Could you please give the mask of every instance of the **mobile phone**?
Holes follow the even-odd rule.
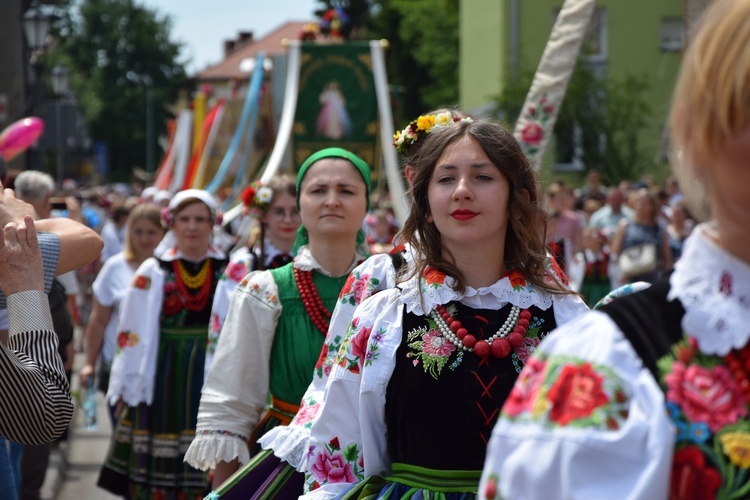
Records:
[[[51,199],[50,197],[51,209],[54,210],[65,210],[67,209],[67,205],[65,201],[65,198],[61,197],[52,197]]]

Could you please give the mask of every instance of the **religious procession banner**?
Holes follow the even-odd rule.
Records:
[[[595,7],[595,0],[565,0],[554,25],[528,93],[520,116],[515,126],[514,135],[534,166],[539,169],[548,143],[553,132],[558,113],[566,93],[569,81],[575,67],[586,32],[586,28],[590,21]]]
[[[327,147],[342,147],[362,157],[376,171],[378,136],[378,109],[372,69],[372,61],[369,42],[349,42],[329,45],[302,43],[298,98],[293,130],[293,162],[296,170],[312,153]]]

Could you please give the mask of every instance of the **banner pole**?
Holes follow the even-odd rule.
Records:
[[[370,45],[376,94],[380,118],[380,133],[385,171],[394,212],[396,218],[402,227],[405,222],[410,208],[410,204],[405,195],[405,191],[399,166],[396,151],[393,145],[393,123],[383,51],[383,47],[387,43],[384,39],[380,41],[370,41]]]

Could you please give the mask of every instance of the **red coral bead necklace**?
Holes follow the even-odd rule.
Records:
[[[194,277],[189,274],[179,259],[175,259],[172,264],[175,276],[175,283],[179,292],[179,295],[186,308],[193,311],[199,311],[204,309],[208,303],[208,300],[211,294],[212,282],[212,268],[210,259],[206,259],[198,275]],[[193,296],[189,289],[198,289],[198,293]]]
[[[312,271],[302,271],[295,267],[293,270],[296,284],[305,309],[315,326],[323,335],[327,334],[331,316],[331,312],[326,308],[321,299],[314,284]]]
[[[530,324],[531,313],[526,309],[521,310],[519,306],[513,306],[505,322],[495,334],[484,340],[479,340],[464,327],[460,321],[452,317],[442,305],[437,305],[430,313],[444,337],[462,351],[473,352],[484,359],[491,354],[497,358],[506,358],[510,353],[512,348],[521,347],[528,328]]]

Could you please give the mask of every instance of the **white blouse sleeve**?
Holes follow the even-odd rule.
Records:
[[[589,308],[580,296],[576,295],[567,295],[553,294],[553,300],[554,314],[557,327],[564,325],[585,313],[589,312]]]
[[[560,328],[544,342],[525,366],[505,404],[489,444],[487,458],[479,490],[480,498],[601,499],[605,498],[652,499],[667,498],[674,440],[674,426],[669,420],[662,391],[615,323],[604,313],[593,311]]]
[[[402,306],[397,288],[378,294],[365,301],[357,308],[347,329],[347,333],[337,356],[325,390],[324,404],[313,421],[310,439],[310,447],[306,456],[304,498],[326,499],[336,497],[354,484],[372,475],[387,475],[390,471],[386,440],[385,397],[387,386],[395,367],[395,353],[401,342],[402,330]]]
[[[224,321],[226,317],[233,292],[239,284],[255,267],[256,259],[246,248],[233,254],[231,259],[220,278],[215,290],[210,317],[206,355],[204,370],[204,382],[208,375]]]
[[[117,344],[112,366],[108,391],[106,397],[110,404],[116,404],[121,397],[129,406],[136,406],[141,403],[152,404],[155,367],[157,359],[160,327],[159,323],[163,299],[163,289],[165,274],[160,267],[157,259],[150,258],[143,262],[136,272],[132,282],[125,294],[117,328]]]
[[[214,357],[214,362],[203,387],[197,420],[196,436],[185,455],[185,461],[195,467],[204,470],[215,467],[218,462],[228,462],[238,458],[241,464],[249,461],[248,442],[266,404],[269,390],[269,370],[271,350],[278,320],[282,310],[278,297],[278,287],[269,271],[258,271],[249,274],[234,291]]]
[[[341,346],[355,310],[360,303],[376,293],[395,286],[395,272],[391,257],[385,253],[371,257],[354,269],[350,274],[342,290],[333,313],[322,351],[314,371],[312,381],[302,399],[300,410],[288,426],[278,426],[266,433],[259,441],[264,449],[272,449],[275,455],[292,466],[300,472],[304,472],[305,456],[309,448],[310,429],[314,418],[322,409],[325,386],[334,364],[334,360]]]

